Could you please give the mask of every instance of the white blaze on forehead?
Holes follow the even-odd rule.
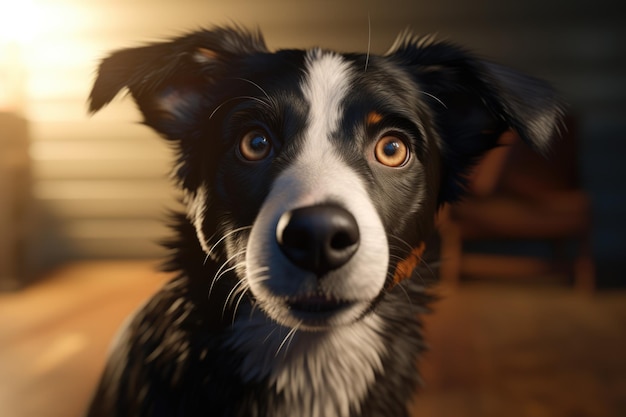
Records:
[[[339,123],[342,112],[342,103],[348,92],[351,78],[349,62],[339,55],[315,49],[308,53],[306,63],[306,78],[302,90],[304,95],[310,106],[308,122],[307,146],[329,137],[329,135],[339,127]]]
[[[385,232],[378,213],[371,200],[366,183],[359,175],[342,157],[345,147],[354,146],[347,136],[340,144],[333,141],[331,136],[339,134],[339,125],[344,112],[343,106],[352,84],[353,76],[350,62],[338,54],[313,50],[307,54],[305,74],[300,88],[309,106],[308,122],[302,134],[302,145],[297,154],[274,180],[270,191],[260,210],[250,235],[247,254],[247,269],[253,271],[269,265],[269,279],[251,283],[251,289],[260,299],[264,290],[267,295],[294,295],[309,287],[321,285],[322,289],[340,298],[358,301],[368,301],[379,294],[386,278],[388,259],[388,251]],[[313,275],[299,269],[286,258],[276,242],[276,230],[279,220],[284,213],[297,208],[327,203],[340,205],[356,218],[360,233],[359,249],[347,264],[340,269],[329,273],[337,275],[337,279],[324,279],[322,285],[311,279]]]
[[[269,377],[286,401],[276,415],[310,417],[348,417],[352,410],[359,413],[359,405],[380,371],[387,349],[381,334],[383,325],[375,313],[361,317],[382,290],[386,279],[389,255],[385,231],[377,211],[371,200],[366,183],[341,156],[341,146],[351,146],[348,139],[339,144],[330,140],[338,131],[353,77],[350,63],[338,54],[313,50],[307,54],[305,74],[300,88],[309,107],[308,122],[302,134],[303,143],[296,156],[275,179],[250,232],[246,255],[246,271],[266,271],[260,276],[248,275],[249,289],[256,297],[264,312],[259,327],[255,329],[254,319],[262,316],[258,309],[255,316],[242,314],[231,344],[247,356],[239,371],[246,380],[261,380]],[[349,262],[318,281],[314,274],[299,268],[285,257],[276,240],[276,229],[282,215],[293,209],[325,203],[338,204],[351,213],[358,223],[360,234],[359,248]],[[300,327],[291,328],[299,319],[285,306],[274,301],[283,297],[295,297],[314,290],[324,292],[338,299],[354,301],[358,306],[335,318],[336,323],[347,325],[315,333],[293,333]],[[265,313],[283,326],[284,333],[275,332],[277,325],[269,325]],[[334,355],[343,348],[343,354]],[[265,343],[257,343],[264,337]]]

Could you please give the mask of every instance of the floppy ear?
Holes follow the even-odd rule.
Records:
[[[143,115],[145,124],[153,128],[167,139],[176,141],[178,152],[177,176],[184,188],[194,190],[201,184],[201,164],[193,162],[202,155],[199,138],[215,100],[214,91],[220,80],[228,77],[229,70],[239,57],[259,52],[266,52],[266,47],[260,33],[253,34],[238,28],[216,28],[209,31],[200,31],[166,42],[117,51],[101,62],[89,99],[90,112],[95,113],[110,102],[122,90],[127,88]]]
[[[428,39],[417,39],[406,33],[398,39],[388,54],[409,70],[433,110],[437,129],[441,137],[441,150],[444,166],[440,203],[457,200],[464,190],[466,174],[484,153],[495,146],[500,135],[511,128],[528,144],[538,152],[545,154],[556,134],[562,117],[562,108],[554,90],[546,82],[524,75],[502,66],[475,58],[460,48],[447,43],[438,43]]]
[[[211,30],[196,32],[170,41],[117,51],[112,54],[101,62],[89,99],[89,109],[93,114],[106,105],[123,89],[127,88],[143,114],[145,123],[153,128],[167,138],[174,140],[184,138],[192,127],[187,122],[211,97],[210,87],[217,80],[227,75],[228,64],[233,62],[238,57],[256,52],[266,52],[266,47],[260,33],[251,33],[239,28],[216,28]]]

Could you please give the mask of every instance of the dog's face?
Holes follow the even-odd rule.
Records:
[[[217,29],[189,35],[171,42],[121,51],[104,60],[91,96],[91,111],[97,111],[114,97],[121,88],[128,87],[144,115],[146,123],[179,146],[179,158],[176,175],[187,195],[188,217],[195,226],[200,246],[216,261],[224,265],[213,280],[226,270],[235,270],[241,281],[236,291],[248,290],[268,317],[285,326],[312,330],[351,323],[363,317],[389,288],[414,274],[439,205],[459,197],[465,173],[482,153],[494,146],[498,136],[511,126],[532,145],[542,150],[550,139],[559,110],[551,91],[542,83],[474,59],[453,46],[402,37],[386,56],[336,53],[317,49],[269,52],[259,37],[234,29]]]
[[[231,253],[245,245],[247,249],[235,262],[240,265],[252,292],[267,313],[281,323],[291,326],[314,327],[349,323],[363,315],[393,275],[396,260],[389,257],[407,257],[407,248],[391,252],[389,246],[416,245],[423,236],[412,219],[432,217],[435,206],[436,189],[438,182],[438,155],[418,112],[404,110],[420,108],[418,98],[398,87],[411,83],[407,75],[391,78],[373,61],[364,75],[364,56],[351,59],[330,52],[312,51],[286,57],[265,56],[271,64],[280,63],[271,74],[294,82],[272,86],[251,72],[241,77],[261,86],[260,98],[233,106],[222,120],[232,134],[227,152],[233,158],[222,165],[214,184],[223,192],[215,197],[220,201],[232,201],[228,208],[235,220],[244,219],[238,226],[253,225],[245,243],[232,245]],[[377,89],[400,92],[385,98]],[[378,78],[380,82],[372,83],[370,78]]]

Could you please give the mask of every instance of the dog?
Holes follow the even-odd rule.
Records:
[[[386,54],[340,53],[322,49],[269,51],[260,33],[233,26],[197,31],[168,41],[116,51],[101,62],[88,102],[94,114],[127,89],[141,111],[145,123],[174,145],[177,157],[173,176],[184,192],[185,213],[172,215],[175,238],[166,244],[172,253],[164,268],[176,275],[132,317],[117,339],[89,409],[88,417],[172,416],[265,417],[340,417],[409,416],[408,407],[420,383],[417,362],[425,348],[421,320],[433,300],[425,252],[439,207],[462,197],[468,172],[504,131],[511,129],[537,151],[545,153],[560,124],[562,107],[554,90],[547,83],[477,57],[452,43],[402,33]]]

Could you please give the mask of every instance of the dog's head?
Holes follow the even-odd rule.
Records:
[[[127,87],[144,115],[145,123],[176,144],[180,155],[174,174],[188,196],[188,217],[195,227],[200,245],[215,261],[233,269],[267,315],[283,325],[312,329],[353,322],[363,316],[388,288],[412,275],[440,204],[455,200],[462,193],[464,177],[478,157],[495,145],[499,135],[510,127],[539,152],[547,148],[560,112],[552,90],[544,83],[475,58],[453,45],[403,35],[386,55],[342,54],[319,49],[268,51],[260,35],[233,28],[218,28],[191,34],[171,41],[116,52],[102,62],[89,102],[93,113],[111,101],[119,91]]]

